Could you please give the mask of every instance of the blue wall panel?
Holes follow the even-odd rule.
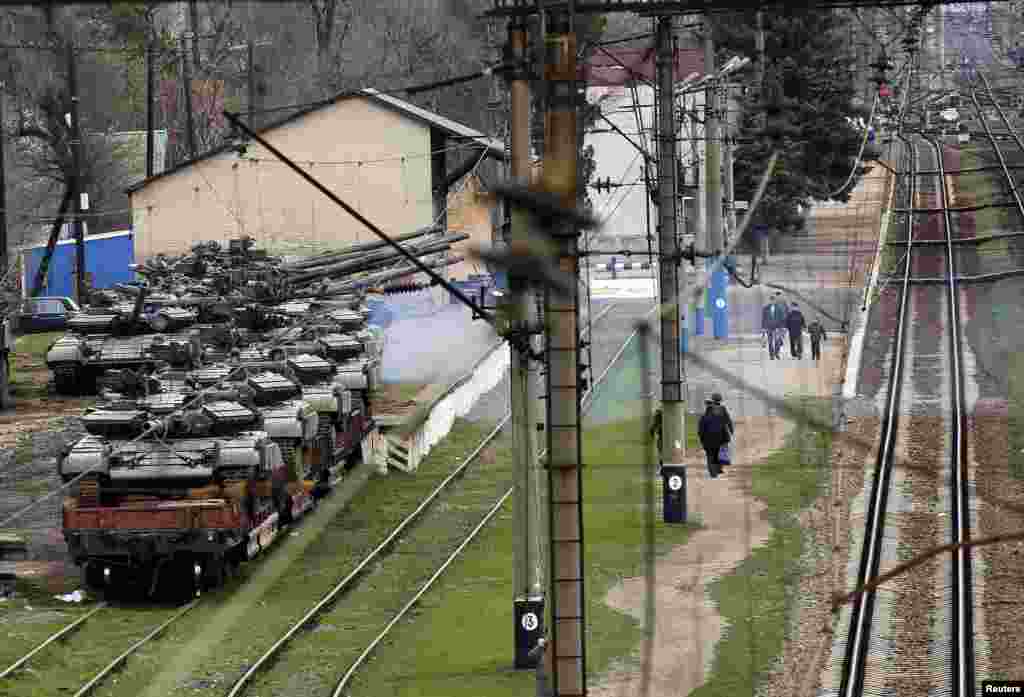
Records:
[[[86,271],[92,275],[93,287],[99,289],[108,288],[119,282],[129,282],[135,279],[134,271],[129,267],[134,261],[134,241],[131,231],[86,237]],[[75,245],[73,240],[59,241],[54,250],[42,295],[74,297],[74,285]],[[47,249],[43,246],[30,249],[25,253],[25,293],[30,296],[37,271]]]

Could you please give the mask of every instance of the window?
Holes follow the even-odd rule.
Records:
[[[38,312],[42,314],[54,314],[61,315],[65,314],[65,310],[63,302],[59,300],[41,300],[39,304]]]

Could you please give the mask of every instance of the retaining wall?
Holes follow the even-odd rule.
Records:
[[[386,434],[386,456],[384,468],[389,466],[409,472],[414,472],[422,460],[439,441],[448,435],[456,419],[466,415],[481,397],[499,384],[510,366],[510,348],[507,342],[502,341],[494,346],[467,374],[450,385],[425,408],[426,416],[408,435],[403,436],[393,432]]]

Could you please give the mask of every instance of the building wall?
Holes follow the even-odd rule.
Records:
[[[448,195],[448,228],[450,233],[465,233],[470,235],[470,239],[458,243],[452,247],[454,253],[465,256],[465,260],[448,268],[449,277],[453,280],[466,280],[470,274],[482,274],[488,271],[482,262],[471,259],[468,251],[471,246],[484,247],[491,247],[493,230],[492,219],[492,205],[485,199],[480,196],[482,189],[480,179],[468,174],[466,179],[459,183]]]
[[[299,254],[376,239],[365,227],[254,142],[243,157],[232,151],[214,156],[156,180],[130,195],[137,257],[141,261],[157,253],[182,253],[198,241],[227,239],[247,233],[260,245],[276,253]],[[366,98],[352,98],[324,108],[263,134],[274,146],[299,163],[327,187],[388,234],[400,234],[428,225],[433,221],[430,182],[430,129]]]
[[[656,212],[644,190],[644,161],[635,147],[600,120],[595,126],[596,130],[608,132],[587,133],[584,145],[593,145],[595,154],[595,166],[594,179],[610,179],[613,185],[622,183],[625,188],[613,188],[608,191],[589,191],[596,216],[605,222],[602,235],[618,237],[647,234],[647,211],[650,210],[652,234],[656,223]],[[653,110],[650,106],[653,102],[653,91],[648,85],[637,86],[637,95],[643,127],[637,122],[630,87],[592,87],[587,90],[588,102],[599,103],[605,116],[637,144],[646,143],[653,153],[655,146],[652,128]]]

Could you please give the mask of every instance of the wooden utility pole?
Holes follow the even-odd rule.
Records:
[[[669,256],[679,252],[676,168],[677,153],[676,142],[674,21],[672,16],[657,17],[656,47],[658,138],[658,171],[659,263],[661,303],[660,325],[662,370],[662,431],[660,459],[667,482],[671,480],[674,486],[682,486],[682,516],[666,507],[664,514],[665,522],[686,522],[686,500],[684,455],[685,431],[685,408],[682,385],[683,366],[682,361],[680,286],[679,262]]]
[[[531,359],[528,353],[512,347],[510,368],[511,406],[515,470],[514,491],[514,572],[515,668],[533,668],[536,662],[529,654],[543,633],[544,601],[541,557],[543,536],[539,524],[542,518],[538,493],[540,473],[537,468],[537,410],[539,398],[536,373],[531,370]],[[514,18],[509,25],[509,60],[518,64],[510,79],[510,125],[511,177],[516,184],[527,186],[530,174],[530,77],[527,69],[529,38],[523,18]],[[532,334],[535,328],[535,296],[522,280],[509,274],[511,331],[533,345]],[[529,245],[530,238],[528,213],[517,206],[511,212],[511,229],[506,242],[512,246]]]
[[[82,142],[79,122],[76,61],[73,41],[69,39],[67,45],[68,88],[70,95],[70,120],[72,165],[70,175],[69,189],[72,193],[72,219],[76,242],[76,299],[79,304],[85,303],[87,297],[86,286],[86,258],[84,229],[81,213],[83,206],[83,193],[81,183]]]
[[[558,268],[572,278],[572,288],[566,297],[558,297],[549,291],[545,300],[545,342],[547,357],[547,458],[549,487],[551,639],[549,647],[555,697],[574,697],[586,695],[582,488],[579,373],[578,280],[578,230],[569,222],[558,222],[553,232],[558,251]],[[565,208],[577,207],[577,146],[576,37],[565,7],[548,10],[545,38],[546,48],[545,80],[547,85],[545,132],[545,153],[542,177],[544,189],[557,195]]]

